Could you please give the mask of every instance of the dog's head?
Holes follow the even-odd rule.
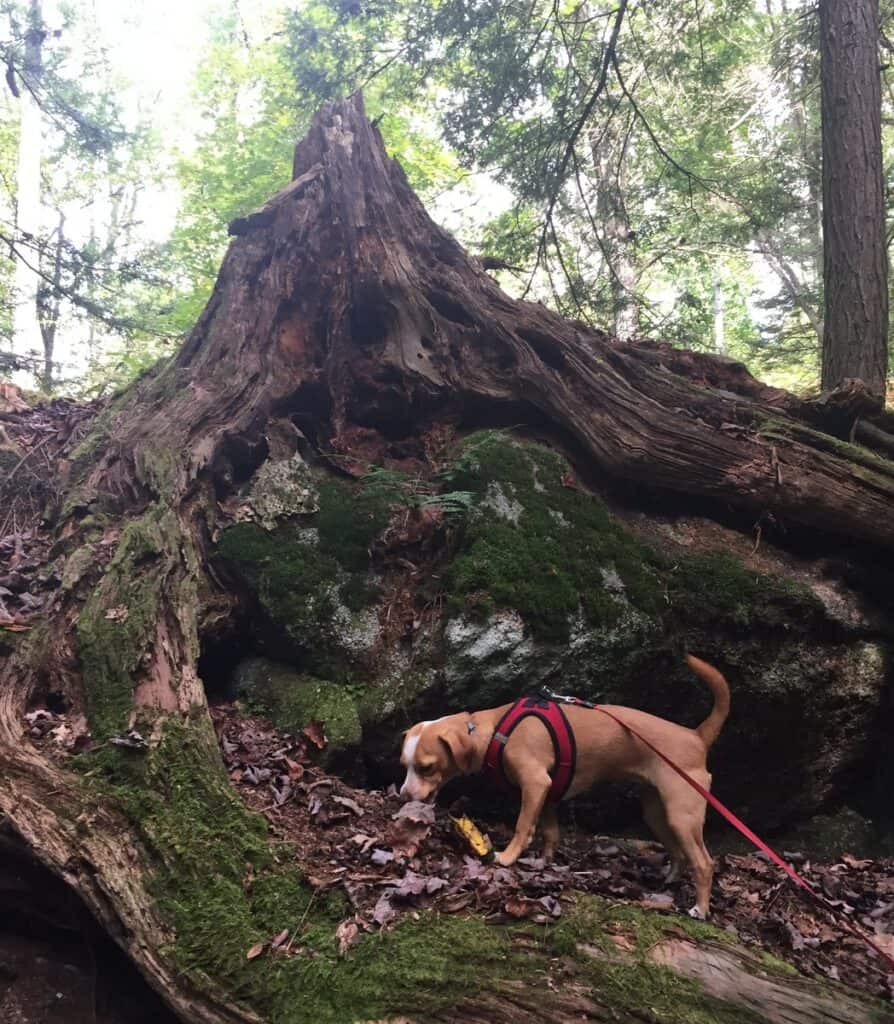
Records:
[[[436,720],[418,723],[406,731],[401,754],[401,762],[406,769],[406,777],[400,791],[402,799],[426,801],[432,799],[443,784],[456,775],[474,772],[479,768],[476,746],[468,724],[470,720],[468,713],[461,713]]]

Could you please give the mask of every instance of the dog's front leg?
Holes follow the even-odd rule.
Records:
[[[560,836],[560,831],[558,819],[558,806],[554,803],[547,803],[544,807],[540,819],[540,824],[543,835],[543,857],[546,863],[550,863],[553,859],[559,844]]]
[[[496,855],[495,862],[503,866],[511,866],[531,842],[533,835],[551,785],[551,779],[545,771],[542,776],[523,781],[521,787],[522,794],[520,812],[517,820],[513,838],[504,850]]]

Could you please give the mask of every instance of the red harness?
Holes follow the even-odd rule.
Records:
[[[546,727],[552,739],[555,755],[555,766],[552,773],[552,782],[547,800],[558,803],[566,792],[574,776],[576,760],[576,747],[573,733],[561,706],[554,701],[538,697],[525,697],[513,704],[500,720],[485,755],[484,768],[491,773],[504,785],[509,785],[503,766],[503,755],[505,746],[511,734],[520,721],[531,716],[538,718]]]

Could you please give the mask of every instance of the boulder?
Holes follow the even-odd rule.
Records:
[[[296,688],[308,674],[351,696],[353,731],[329,730],[332,746],[355,747],[361,729],[365,761],[378,778],[394,777],[399,732],[418,718],[499,704],[543,686],[589,699],[632,705],[692,726],[708,714],[711,697],[686,668],[681,653],[690,651],[717,665],[730,681],[733,711],[711,759],[717,793],[762,828],[785,825],[846,801],[875,772],[883,755],[879,724],[887,713],[894,620],[873,594],[860,591],[855,565],[798,557],[705,518],[610,508],[577,479],[564,456],[547,447],[496,430],[470,435],[454,450],[434,492],[388,469],[349,485],[314,469],[318,508],[279,517],[274,525],[240,522],[223,533],[218,552],[242,578],[254,609],[259,650],[292,666]],[[393,628],[397,605],[406,611],[407,627]],[[410,515],[424,505],[428,516]]]

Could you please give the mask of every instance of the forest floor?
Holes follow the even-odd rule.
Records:
[[[509,869],[486,864],[466,850],[445,809],[415,802],[402,804],[392,786],[388,791],[356,789],[312,763],[311,750],[325,741],[320,723],[311,723],[302,737],[283,735],[262,717],[244,717],[237,705],[219,705],[211,710],[230,779],[248,806],[266,817],[272,839],[289,842],[308,880],[318,891],[340,886],[355,912],[341,924],[335,939],[346,949],[362,931],[391,927],[400,915],[428,908],[444,913],[475,913],[497,923],[525,918],[544,923],[561,916],[564,904],[577,891],[633,903],[661,914],[679,914],[692,905],[694,893],[688,880],[668,888],[663,880],[667,859],[662,848],[654,842],[597,836],[566,826],[556,863],[546,865],[533,854]],[[894,978],[868,947],[842,929],[826,911],[797,890],[763,854],[718,856],[712,903],[712,923],[734,934],[742,944],[767,951],[807,975],[838,980],[873,996],[894,1000]],[[816,863],[795,850],[783,854],[811,884],[886,951],[894,955],[894,859],[861,859],[845,854],[835,863]],[[498,849],[509,839],[509,827],[499,823],[488,830]]]
[[[684,913],[694,900],[688,880],[669,888],[664,882],[665,854],[656,843],[594,835],[566,826],[556,863],[548,865],[532,854],[510,869],[484,863],[465,848],[444,808],[400,801],[394,789],[355,789],[314,763],[314,753],[326,743],[322,723],[310,722],[301,736],[283,734],[262,717],[249,715],[237,704],[220,704],[211,709],[229,778],[248,807],[266,817],[272,844],[284,844],[312,887],[321,893],[336,887],[346,894],[353,910],[332,936],[345,954],[362,933],[392,927],[402,915],[429,909],[446,914],[476,914],[496,924],[526,919],[545,924],[562,916],[564,907],[581,891],[667,915]],[[801,893],[760,853],[719,855],[713,891],[712,922],[743,944],[771,954],[809,976],[838,980],[869,995],[894,1000],[894,978],[868,947],[845,931],[827,912]],[[844,853],[836,863],[815,863],[800,852],[785,850],[784,855],[812,885],[885,950],[894,954],[894,859],[860,859]],[[29,716],[33,736],[44,744],[66,736],[65,717],[42,710]],[[268,947],[300,953],[300,929],[269,936]],[[488,830],[498,848],[509,838],[508,826],[498,823]],[[257,956],[267,951],[263,947],[250,951]]]

